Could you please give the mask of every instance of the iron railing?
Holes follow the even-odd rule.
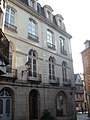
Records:
[[[63,85],[67,86],[71,86],[71,80],[66,78],[64,79],[63,80]]]
[[[5,26],[15,31],[17,31],[17,27],[9,23],[5,22]]]
[[[55,50],[55,45],[48,42],[47,43],[48,47],[54,50]]]
[[[42,75],[38,73],[29,73],[28,71],[28,74],[27,79],[31,81],[35,81],[33,82],[37,81],[35,82],[41,82],[42,80]]]
[[[51,76],[50,74],[49,79],[49,83],[56,84],[58,83],[59,84],[60,77],[59,79],[59,77]]]
[[[67,51],[63,48],[61,48],[61,53],[65,55],[67,55]]]
[[[35,40],[37,43],[39,40],[40,39],[36,36],[30,33],[28,33],[28,38]]]
[[[17,78],[17,69],[13,69],[9,70],[9,68],[6,72],[6,76],[9,77]]]

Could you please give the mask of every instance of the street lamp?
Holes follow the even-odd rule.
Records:
[[[25,68],[27,69],[23,70],[22,71],[22,78],[24,74],[30,70],[31,66],[29,60],[27,63],[26,61]]]

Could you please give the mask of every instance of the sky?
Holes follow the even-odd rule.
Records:
[[[58,14],[63,15],[61,16],[65,19],[63,21],[65,24],[66,29],[67,33],[68,33],[72,36],[71,43],[72,52],[73,62],[74,73],[76,74],[77,73],[83,73],[83,68],[81,52],[85,49],[85,44],[83,43],[87,40],[90,40],[90,12],[89,14],[90,10],[90,0],[38,0],[38,2],[42,5],[40,6],[48,5],[54,10],[53,13],[53,15]]]

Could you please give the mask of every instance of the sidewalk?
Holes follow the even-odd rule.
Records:
[[[87,113],[85,114],[86,113],[81,114],[83,113],[77,113],[77,120],[90,120],[90,118],[89,118]]]

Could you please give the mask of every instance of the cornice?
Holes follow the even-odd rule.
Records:
[[[10,0],[10,2],[14,3],[16,5],[22,9],[23,9],[37,18],[43,22],[51,27],[64,35],[68,38],[70,39],[73,37],[71,35],[64,31],[53,23],[43,16],[42,16],[35,10],[31,8],[29,7],[31,6],[28,6],[21,2],[17,0]]]

